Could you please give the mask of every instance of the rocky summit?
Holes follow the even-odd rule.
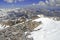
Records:
[[[33,17],[30,19],[28,19],[23,16],[17,19],[11,20],[5,20],[1,22],[0,23],[3,27],[5,25],[4,29],[0,30],[0,40],[33,40],[33,38],[29,38],[26,36],[30,35],[29,31],[30,32],[34,31],[34,27],[35,28],[41,24],[41,22],[39,22],[33,21]],[[8,24],[10,26],[6,28],[5,28]],[[34,19],[37,18],[38,18],[36,15]],[[25,33],[26,32],[28,33]]]

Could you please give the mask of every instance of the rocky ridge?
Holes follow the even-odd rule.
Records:
[[[34,28],[35,28],[42,23],[41,22],[35,22],[35,21],[32,21],[34,17],[32,17],[32,19],[27,19],[25,17],[21,17],[18,20],[8,20],[8,21],[4,21],[2,24],[4,25],[6,25],[5,27],[8,25],[10,26],[8,28],[5,28],[6,29],[0,30],[0,40],[33,40],[33,38],[28,38],[27,36],[31,34],[29,32],[31,32],[34,31]],[[25,32],[28,32],[25,34]],[[37,16],[36,18],[38,18]],[[1,24],[1,23],[0,23]]]

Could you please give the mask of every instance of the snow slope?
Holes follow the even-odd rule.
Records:
[[[43,28],[40,30],[31,32],[31,35],[27,36],[29,37],[33,37],[34,40],[60,40],[60,21],[55,21],[49,18],[47,18],[41,17],[43,18],[39,18],[32,21],[38,21],[36,22],[42,21],[42,25],[40,25],[36,28],[33,30],[36,30],[40,28]]]

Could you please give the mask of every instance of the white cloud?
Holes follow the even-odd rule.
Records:
[[[59,4],[60,4],[60,0],[56,0],[56,3]]]
[[[48,0],[46,0],[45,3],[48,4],[49,4]]]
[[[60,6],[60,4],[56,4],[56,6]]]
[[[6,2],[11,3],[15,0],[4,0]]]
[[[36,5],[46,6],[44,5],[46,5],[45,2],[41,1]]]
[[[46,3],[42,1],[38,2],[37,4],[33,3],[32,5],[35,5],[46,6]]]
[[[46,0],[45,2],[41,1],[36,4],[34,3],[31,5],[35,5],[46,6],[50,6],[48,5],[53,6],[60,6],[60,0]]]
[[[34,2],[32,5],[36,5]]]
[[[60,0],[56,0],[56,6],[60,6]]]
[[[50,7],[51,6],[55,6],[55,0],[49,0]]]
[[[22,2],[20,1],[25,1],[23,0],[3,0],[8,3],[12,3],[15,2],[16,4],[17,1]]]
[[[60,6],[60,0],[49,0],[49,5],[52,6]]]

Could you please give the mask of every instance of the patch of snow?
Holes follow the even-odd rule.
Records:
[[[36,15],[39,17],[44,17],[44,15]]]
[[[36,28],[33,30],[36,30],[40,28],[43,28],[40,30],[31,32],[31,35],[27,36],[29,37],[33,37],[34,40],[60,40],[60,21],[54,21],[53,19],[47,18],[41,17],[43,18],[39,18],[32,21],[35,21],[40,22],[41,21],[43,23]]]
[[[0,23],[0,30],[2,30],[8,27],[9,27],[8,24],[5,28],[5,25],[2,26]]]

